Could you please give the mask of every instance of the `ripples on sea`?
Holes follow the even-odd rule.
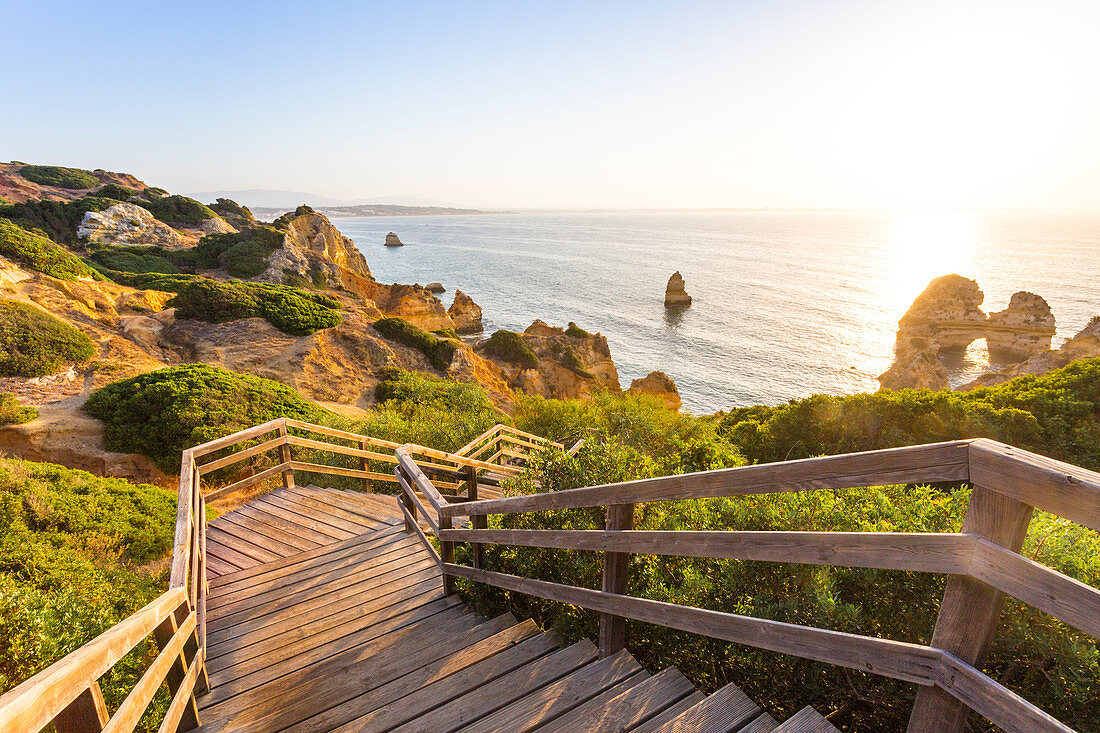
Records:
[[[755,403],[773,404],[815,393],[844,394],[878,389],[875,377],[890,366],[897,321],[931,278],[953,272],[976,279],[984,292],[986,312],[1003,309],[1013,291],[1028,290],[1047,298],[1058,320],[1055,348],[1100,312],[1100,279],[1093,274],[1100,257],[1100,216],[1079,214],[864,213],[816,212],[557,213],[414,217],[339,218],[332,221],[363,250],[375,278],[383,282],[442,282],[449,291],[441,296],[448,307],[457,287],[483,307],[487,333],[500,327],[521,331],[537,318],[561,327],[570,321],[607,337],[624,386],[655,369],[675,379],[687,410],[700,414]],[[950,365],[954,385],[969,380],[989,367],[984,342],[975,342],[960,361]],[[662,305],[666,282],[675,269],[682,273],[694,305],[677,312]],[[389,249],[382,245],[387,232],[395,231],[407,246]]]

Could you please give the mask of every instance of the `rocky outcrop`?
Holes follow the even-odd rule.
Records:
[[[943,352],[965,350],[973,341],[985,338],[993,358],[1018,361],[1047,351],[1055,331],[1054,317],[1047,302],[1038,295],[1020,291],[1013,295],[1007,308],[987,316],[981,308],[985,296],[976,281],[952,273],[933,280],[915,300],[900,321],[895,344],[895,359],[889,370],[879,376],[879,383],[886,389],[918,388],[933,389],[949,389],[948,373],[939,358]]]
[[[119,203],[100,212],[90,211],[86,213],[77,229],[77,236],[91,243],[113,245],[153,245],[171,249],[178,249],[186,245],[187,241],[177,231],[155,218],[147,209],[132,203]]]
[[[390,232],[386,235],[384,245],[388,247],[395,247],[404,246],[398,237],[394,232]]]
[[[453,304],[448,310],[448,314],[454,324],[455,331],[462,334],[480,333],[483,329],[482,310],[470,297],[460,290],[456,290]]]
[[[1040,296],[1027,292],[1017,292],[1011,296],[1009,308],[989,314],[986,324],[986,335],[988,348],[991,354],[1006,361],[1019,361],[1050,350],[1052,339],[1056,332],[1054,316],[1048,303]]]
[[[674,381],[661,371],[653,371],[643,378],[634,379],[627,392],[634,394],[645,395],[655,397],[665,404],[671,410],[678,411],[683,404]]]
[[[428,291],[434,294],[439,294],[445,292],[446,288],[439,282],[429,282],[425,287]]]
[[[442,302],[425,288],[418,285],[393,284],[393,285],[377,285],[375,300],[377,306],[385,315],[400,317],[427,331],[454,328],[454,324]]]
[[[1001,384],[1019,376],[1028,375],[1040,375],[1055,369],[1061,368],[1076,360],[1100,357],[1100,316],[1096,316],[1077,334],[1063,343],[1058,350],[1048,350],[1030,357],[1026,360],[999,371],[983,375],[977,379],[958,388],[962,391]]]
[[[670,278],[666,287],[664,303],[665,307],[671,307],[690,306],[692,301],[691,296],[686,293],[684,280],[678,270]]]
[[[41,199],[60,201],[74,200],[88,195],[92,189],[77,190],[41,185],[22,177],[19,172],[24,164],[12,162],[13,163],[0,163],[0,197],[9,202],[17,203]],[[111,183],[140,191],[147,188],[146,184],[130,174],[119,173],[98,169],[90,172],[98,179],[100,185]]]
[[[322,273],[330,287],[347,287],[342,271],[373,281],[366,259],[351,240],[343,235],[323,214],[310,211],[291,218],[287,224],[283,246],[269,257],[267,270],[257,279],[265,282],[280,283],[290,274],[309,280],[314,280],[317,273]],[[366,293],[361,297],[370,297],[371,293]]]

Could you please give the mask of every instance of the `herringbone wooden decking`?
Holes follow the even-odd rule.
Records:
[[[625,651],[598,661],[596,646],[586,641],[567,646],[529,621],[519,623],[509,613],[490,620],[472,613],[457,596],[445,596],[439,568],[416,536],[405,533],[395,497],[304,487],[278,489],[212,521],[208,529],[207,667],[211,691],[198,698],[203,733],[365,731],[647,731],[824,731],[836,730],[810,708],[780,726],[732,684],[705,698],[674,668],[651,676]]]

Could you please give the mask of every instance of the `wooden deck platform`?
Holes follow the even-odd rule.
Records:
[[[278,489],[210,522],[208,533],[207,667],[211,691],[198,698],[203,733],[366,731],[558,731],[685,731],[810,733],[836,730],[809,707],[780,726],[734,685],[704,697],[674,668],[650,676],[626,650],[600,660],[594,645],[586,641],[567,646],[529,621],[519,622],[509,614],[488,620],[471,612],[457,596],[445,596],[439,568],[416,536],[405,533],[396,497],[305,487]]]

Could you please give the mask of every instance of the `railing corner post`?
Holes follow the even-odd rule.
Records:
[[[281,460],[287,467],[282,474],[284,488],[291,489],[295,488],[295,482],[293,470],[290,466],[292,459],[291,446],[285,442],[279,447]],[[277,433],[280,438],[286,439],[288,435],[287,421],[286,418],[282,418],[277,429]]]
[[[467,498],[471,501],[478,501],[477,467],[471,465],[465,467],[467,488]],[[483,565],[483,549],[481,543],[473,542],[471,546],[473,567],[481,569]],[[487,515],[481,514],[469,517],[473,529],[487,529]]]
[[[440,539],[440,557],[443,564],[454,564],[455,560],[454,551],[454,541],[445,541]],[[443,577],[444,591],[446,595],[450,595],[455,592],[454,581],[454,577],[448,574],[444,568]],[[453,526],[451,517],[445,516],[440,513],[438,515],[438,523],[440,531],[452,529]]]
[[[625,594],[628,587],[630,553],[612,552],[605,552],[602,588],[605,593]],[[599,657],[604,658],[612,655],[625,648],[625,618],[607,613],[601,613],[599,632]],[[609,531],[630,530],[633,526],[634,504],[620,504],[607,506],[605,528]]]

